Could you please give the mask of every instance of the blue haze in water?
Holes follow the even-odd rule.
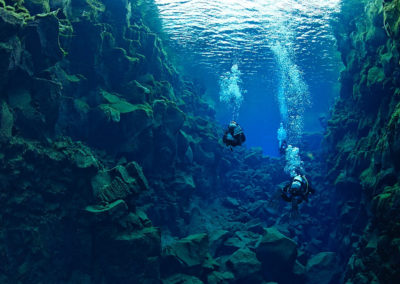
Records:
[[[319,1],[315,0],[286,0],[282,1],[266,0],[218,0],[214,1],[192,0],[155,0],[158,8],[167,43],[180,66],[197,81],[204,85],[209,102],[215,106],[218,120],[223,125],[235,118],[244,129],[247,137],[247,146],[261,146],[265,154],[278,156],[278,146],[277,131],[282,122],[287,134],[289,143],[297,145],[303,131],[312,132],[322,132],[319,120],[320,115],[326,115],[338,94],[338,79],[341,61],[336,50],[331,24],[340,8],[340,0]]]

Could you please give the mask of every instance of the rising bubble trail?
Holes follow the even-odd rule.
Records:
[[[232,120],[236,120],[238,118],[240,107],[243,101],[243,97],[242,93],[245,92],[240,88],[241,80],[241,73],[239,69],[237,64],[234,64],[231,68],[230,72],[223,74],[220,79],[220,101],[227,104],[232,111]]]
[[[274,54],[279,70],[279,84],[277,96],[281,118],[281,122],[277,134],[279,145],[280,148],[285,140],[289,145],[285,152],[285,156],[286,162],[285,171],[292,176],[296,175],[303,171],[302,166],[302,162],[299,155],[299,148],[295,146],[300,143],[303,132],[304,118],[305,109],[310,103],[308,87],[303,78],[300,70],[293,60],[294,56],[289,44],[284,44],[276,43],[270,47]]]

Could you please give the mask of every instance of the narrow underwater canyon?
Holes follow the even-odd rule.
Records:
[[[306,133],[303,138],[303,160],[317,193],[301,209],[301,219],[295,222],[290,221],[288,206],[279,207],[273,202],[278,188],[287,181],[283,159],[265,156],[256,148],[241,148],[231,151],[222,144],[223,129],[215,119],[215,110],[208,104],[200,87],[177,72],[164,47],[147,0],[0,0],[0,240],[0,283],[338,283],[397,283],[400,279],[400,26],[400,0],[345,1],[334,30],[344,67],[340,78],[341,90],[326,127],[321,147],[318,142],[322,138]]]

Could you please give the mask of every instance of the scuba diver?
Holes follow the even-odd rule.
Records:
[[[286,150],[288,147],[287,141],[285,140],[284,139],[281,143],[279,140],[279,152],[281,156],[284,156],[286,154]]]
[[[223,142],[225,145],[230,147],[230,148],[232,152],[232,147],[243,145],[241,144],[244,143],[246,139],[242,129],[237,122],[233,121],[231,121],[223,136]]]
[[[286,184],[281,190],[281,196],[284,201],[292,203],[292,213],[296,214],[298,209],[298,204],[304,201],[308,203],[308,196],[315,193],[315,190],[313,189],[305,176],[297,174],[292,181]]]
[[[284,156],[286,153],[286,149],[288,148],[288,144],[286,139],[287,137],[287,133],[284,127],[284,125],[281,121],[280,126],[277,132],[277,136],[279,144],[279,152],[281,156]]]

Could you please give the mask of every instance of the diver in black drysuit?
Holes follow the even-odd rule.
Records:
[[[280,155],[283,156],[286,154],[286,151],[288,147],[287,141],[285,140],[283,140],[281,144],[280,142],[279,151]]]
[[[281,196],[283,200],[292,203],[292,211],[297,211],[298,207],[298,204],[302,203],[303,201],[308,202],[308,196],[315,193],[315,190],[311,186],[309,182],[305,176],[297,174],[292,181],[285,185],[285,186],[281,191]]]
[[[241,144],[244,143],[246,139],[242,129],[237,122],[233,121],[232,120],[225,131],[223,138],[223,143],[227,146],[232,150],[232,147],[243,145]]]

